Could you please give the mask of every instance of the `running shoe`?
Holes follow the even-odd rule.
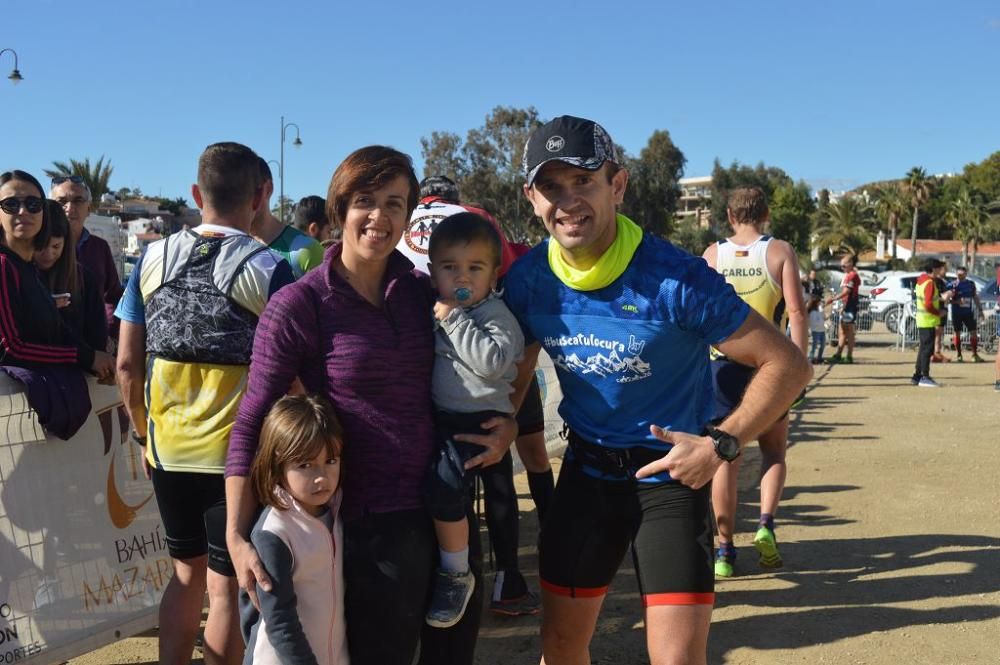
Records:
[[[962,355],[963,354],[958,354],[954,360],[958,363],[964,363],[964,359]]]
[[[736,556],[735,549],[730,547],[721,547],[717,549],[714,567],[714,571],[716,578],[730,578],[734,576],[734,567]]]
[[[783,566],[783,561],[778,551],[775,534],[772,530],[762,524],[754,536],[753,544],[760,556],[759,565],[764,568],[779,568]]]
[[[854,362],[853,357],[851,356],[847,356],[841,361],[845,364],[853,364]]]
[[[827,362],[832,365],[833,364],[837,364],[841,362],[842,362],[842,358],[839,354],[835,354],[831,356],[830,357]]]
[[[912,386],[917,386],[919,383],[921,378],[919,375],[916,375],[912,376],[910,381]]]
[[[981,363],[985,362],[978,354],[974,353],[972,356],[972,361],[975,363]]]
[[[433,582],[433,591],[429,607],[425,619],[428,625],[439,628],[448,628],[453,626],[461,620],[475,587],[475,579],[471,570],[463,573],[456,573],[443,570],[439,568],[435,574]]]
[[[1000,380],[997,380],[995,383],[995,391],[1000,392]]]
[[[541,609],[540,600],[536,594],[529,591],[517,598],[496,600],[491,600],[489,610],[494,613],[509,616],[518,616],[535,615],[539,613]]]
[[[930,377],[922,377],[917,385],[920,387],[931,388],[937,388],[941,386]]]
[[[715,561],[714,568],[715,578],[730,578],[734,576],[734,561],[729,557],[717,557]]]

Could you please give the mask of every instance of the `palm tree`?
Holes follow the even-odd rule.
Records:
[[[879,218],[887,223],[890,233],[891,258],[894,263],[897,259],[897,239],[899,223],[907,208],[907,201],[899,186],[895,183],[891,183],[877,189],[875,196],[875,211]]]
[[[989,223],[989,216],[985,207],[973,198],[967,189],[962,189],[958,196],[953,202],[947,214],[948,218],[955,230],[957,238],[962,242],[963,249],[962,260],[964,265],[974,266],[978,247],[982,243],[990,239],[992,232]],[[972,245],[971,265],[969,249]]]
[[[845,251],[858,255],[866,250],[874,248],[874,240],[871,230],[872,212],[862,199],[854,197],[846,197],[827,206],[825,215],[817,219],[816,232],[817,236],[816,245],[819,249],[830,248],[836,251]]]
[[[911,236],[911,243],[912,257],[916,257],[917,251],[917,235],[918,215],[920,206],[928,201],[933,188],[933,181],[928,177],[924,168],[916,166],[908,170],[902,183],[902,189],[913,209]]]
[[[76,175],[80,176],[90,189],[91,197],[90,207],[92,211],[96,210],[102,195],[110,191],[108,182],[113,171],[110,160],[106,163],[103,155],[95,164],[91,165],[89,158],[85,158],[82,162],[71,158],[68,164],[60,161],[53,161],[53,169],[44,170],[47,176],[52,177]]]

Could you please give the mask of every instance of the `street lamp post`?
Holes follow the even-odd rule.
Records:
[[[282,165],[278,161],[273,159],[268,159],[270,160],[266,160],[269,165],[272,165],[278,169],[279,183],[283,177],[283,172]],[[283,212],[280,208],[280,199],[279,202],[279,215]]]
[[[12,48],[5,48],[0,51],[0,58],[4,53],[9,52],[13,55],[14,61],[14,68],[7,78],[15,85],[24,79],[23,78],[19,71],[18,66],[17,54]]]
[[[284,211],[284,147],[286,134],[286,130],[290,127],[294,127],[296,132],[295,138],[292,144],[296,148],[301,146],[302,142],[299,135],[300,130],[297,124],[291,122],[286,124],[282,115],[281,118],[281,141],[280,152],[279,175],[280,186],[279,201],[279,211],[280,221],[285,224]]]

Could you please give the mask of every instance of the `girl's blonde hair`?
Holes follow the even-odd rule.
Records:
[[[262,504],[284,510],[289,507],[277,496],[275,489],[284,485],[284,468],[286,464],[313,459],[324,447],[329,458],[341,458],[343,431],[331,404],[325,399],[316,395],[284,396],[275,403],[264,420],[260,437],[260,447],[251,467],[250,480],[255,496]]]

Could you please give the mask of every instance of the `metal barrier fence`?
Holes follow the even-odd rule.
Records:
[[[979,348],[989,353],[996,352],[998,344],[998,325],[1000,325],[1000,311],[982,312],[977,320],[977,331]],[[896,348],[903,351],[909,346],[918,346],[915,305],[908,303],[905,308],[903,317],[898,325]],[[946,321],[943,333],[942,348],[955,351],[954,335],[955,331],[952,319],[949,315]],[[963,330],[960,341],[963,350],[971,349],[971,337],[968,331]]]
[[[914,303],[904,303],[900,309],[890,309],[891,315],[876,315],[869,310],[867,299],[861,298],[855,320],[855,331],[856,339],[861,339],[869,335],[891,335],[892,342],[896,349],[901,351],[910,346],[918,346],[918,341]],[[1000,326],[1000,311],[986,311],[977,320],[977,331],[980,349],[988,353],[996,352],[998,345],[997,331]],[[838,301],[833,307],[826,321],[826,342],[831,347],[836,347],[839,341],[840,323],[842,316],[842,305]],[[954,326],[950,315],[945,323],[943,344],[944,348],[954,351]],[[971,349],[971,341],[969,331],[963,331],[961,341],[963,349]]]
[[[859,302],[858,311],[854,318],[855,330],[856,337],[862,335],[872,333],[886,333],[885,325],[869,310],[867,298],[861,298]],[[843,307],[842,302],[836,301],[833,306],[829,315],[826,320],[826,341],[829,346],[834,347],[838,344]]]

